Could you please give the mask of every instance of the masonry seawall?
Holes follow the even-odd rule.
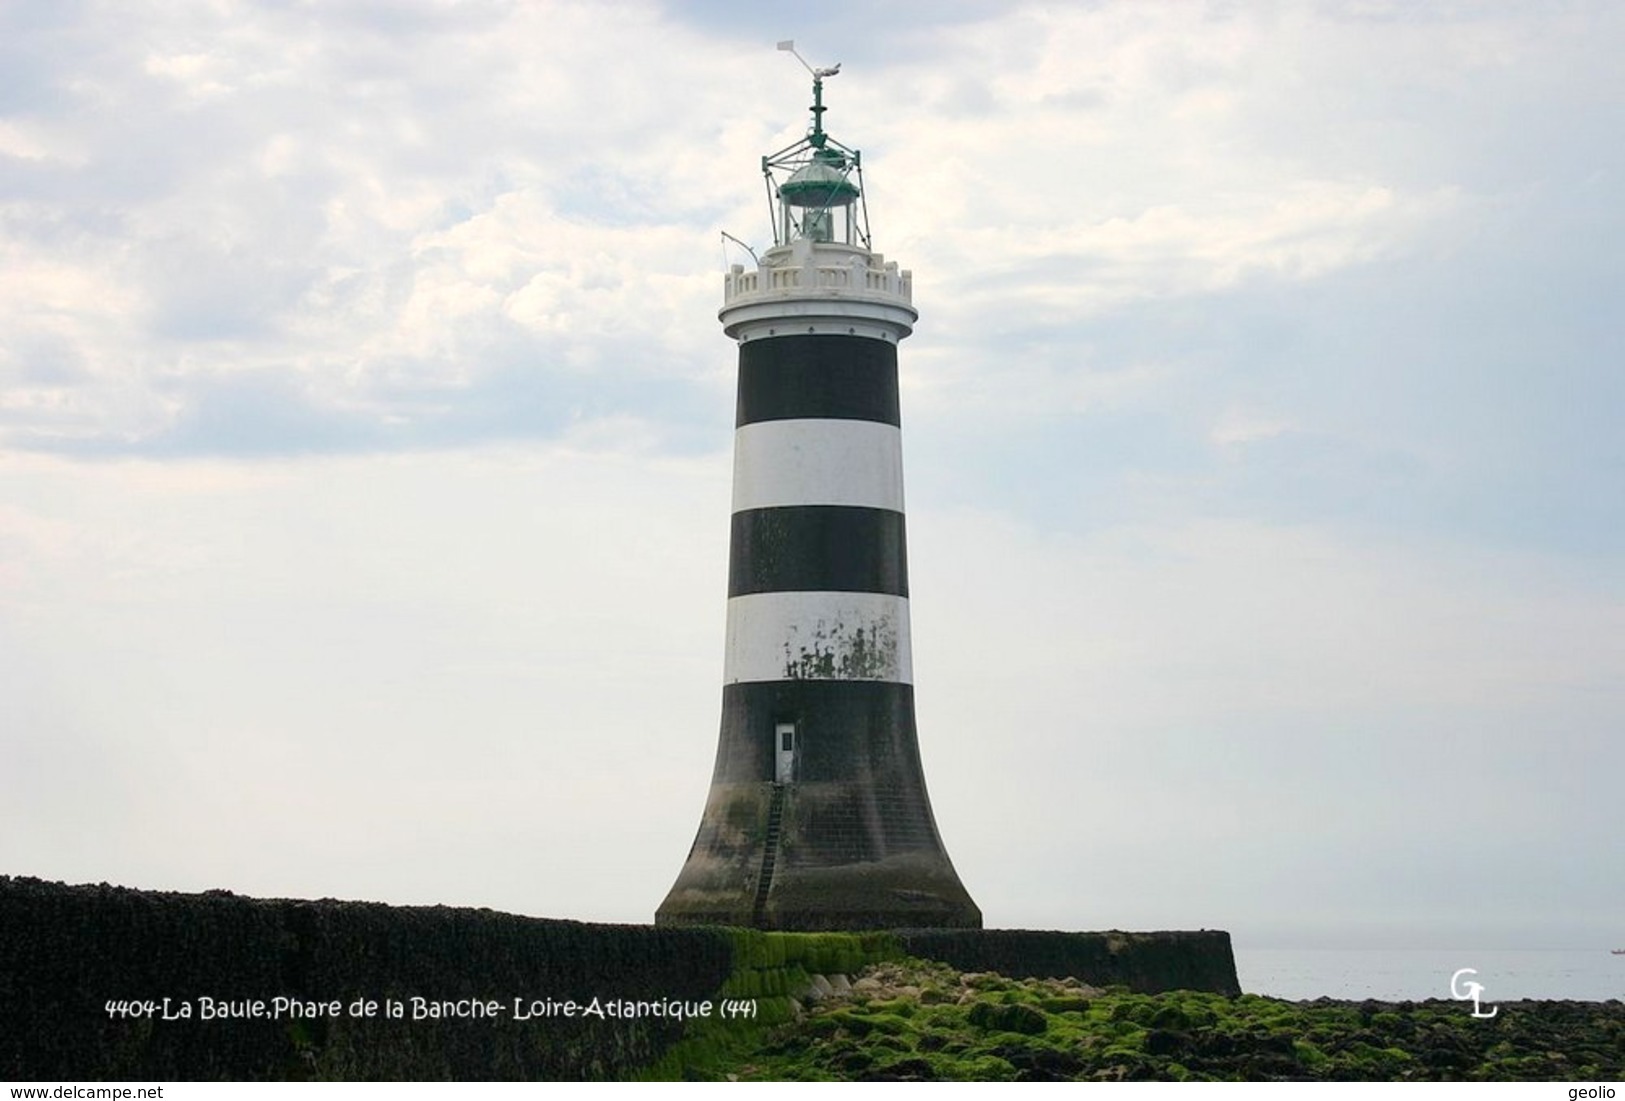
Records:
[[[765,1021],[781,1013],[809,973],[850,970],[907,952],[969,970],[997,970],[1016,977],[1072,975],[1097,985],[1122,984],[1146,992],[1182,988],[1236,994],[1229,938],[1223,933],[1037,933],[1003,930],[920,930],[862,935],[765,933],[728,929],[589,924],[448,907],[397,907],[365,902],[248,899],[225,892],[179,894],[0,877],[0,1003],[11,1023],[0,1034],[0,1077],[16,1080],[579,1080],[627,1078],[657,1066],[693,1029],[679,1017],[546,1014],[547,1004],[692,1004],[741,994],[763,1002]],[[241,1017],[257,1000],[269,1011],[277,998],[339,1007],[336,1014]],[[501,1012],[476,1017],[419,1016],[416,999],[427,1005],[496,1003]]]
[[[1098,986],[1122,985],[1137,993],[1159,993],[1177,988],[1235,996],[1241,994],[1228,932],[1215,930],[1150,932],[1088,932],[930,929],[896,931],[906,955],[939,961],[962,971],[991,971],[1013,978],[1059,978],[1074,976]]]

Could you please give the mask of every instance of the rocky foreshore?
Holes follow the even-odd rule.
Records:
[[[842,986],[809,993],[801,1019],[767,1036],[758,1051],[719,1072],[721,1077],[761,1080],[1426,1080],[1616,1082],[1625,1076],[1625,1002],[1505,1001],[1494,1018],[1473,1018],[1469,1003],[1445,1000],[1411,1002],[1287,1001],[1251,995],[1234,998],[1190,992],[1143,995],[1116,988],[1101,990],[1073,980],[1014,980],[990,973],[962,974],[936,964],[884,964]]]

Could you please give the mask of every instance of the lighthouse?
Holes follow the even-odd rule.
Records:
[[[928,798],[916,730],[903,489],[897,354],[917,319],[909,273],[871,248],[859,155],[824,130],[823,82],[839,68],[814,69],[796,54],[813,75],[812,122],[804,138],[762,160],[775,239],[751,271],[735,264],[726,275],[719,321],[739,347],[722,724],[710,789],[692,850],[656,916],[657,924],[719,924],[786,930],[981,926],[981,913],[958,878],[940,838]]]

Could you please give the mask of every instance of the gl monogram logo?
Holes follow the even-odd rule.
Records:
[[[1480,1000],[1484,985],[1471,979],[1461,983],[1462,976],[1476,976],[1476,969],[1466,968],[1457,971],[1453,974],[1450,984],[1450,992],[1453,1000],[1472,1000],[1474,1007],[1471,1017],[1486,1019],[1496,1017],[1499,1006],[1491,1006],[1488,1012],[1483,1011]]]

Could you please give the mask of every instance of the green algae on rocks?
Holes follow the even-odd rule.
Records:
[[[1137,995],[1122,988],[1095,989],[1074,979],[1015,980],[989,973],[960,973],[940,964],[908,960],[878,964],[855,977],[848,994],[812,1001],[787,1023],[763,1032],[754,1051],[737,1050],[696,1076],[754,1080],[839,1080],[990,1081],[1140,1080],[1549,1081],[1616,1080],[1625,1074],[1625,1003],[1508,1002],[1494,1020],[1474,1019],[1460,1002],[1289,1002],[1247,994],[1236,998],[1192,991]]]

